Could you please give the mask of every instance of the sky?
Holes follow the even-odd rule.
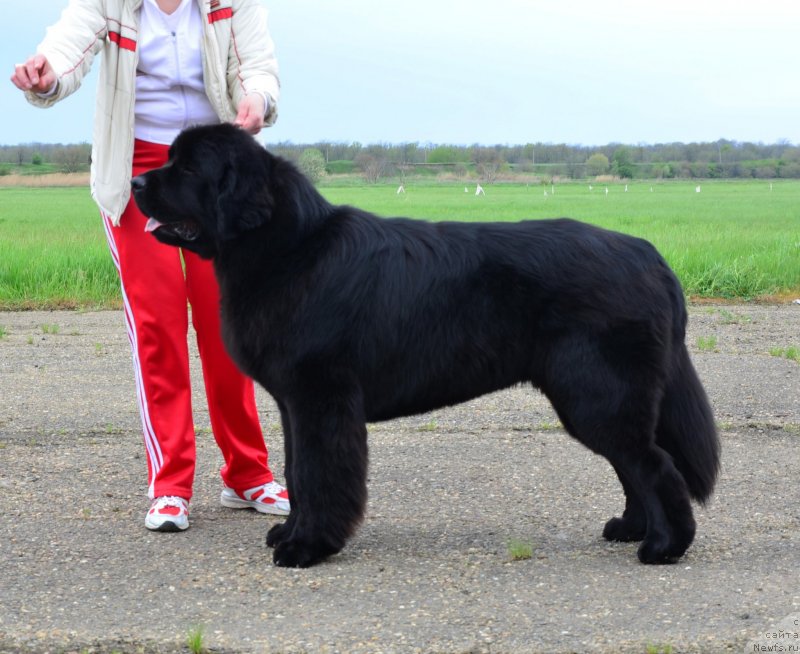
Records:
[[[482,1],[406,0],[386,3],[363,0],[265,0],[280,66],[282,86],[278,124],[263,133],[263,141],[309,143],[324,141],[351,143],[490,144],[561,143],[591,146],[611,143],[646,144],[719,140],[800,143],[800,3],[789,0],[750,2],[710,0],[632,0]],[[6,11],[0,34],[0,65],[7,72],[0,84],[0,144],[89,142],[98,64],[76,94],[47,111],[31,107],[9,80],[15,64],[33,53],[47,26],[56,21],[67,0],[35,0],[35,11]],[[0,7],[18,4],[12,0],[0,0]]]

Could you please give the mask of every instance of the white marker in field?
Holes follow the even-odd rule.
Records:
[[[695,189],[696,193],[700,193],[701,191],[701,186],[699,185],[697,185]]]
[[[607,196],[609,194],[609,190],[607,186],[605,189],[605,195]]]
[[[483,189],[480,184],[477,184],[475,194],[476,196],[480,195],[484,195],[485,197],[485,193]]]
[[[398,187],[397,191],[397,195],[406,193],[405,192],[404,186],[402,184]]]

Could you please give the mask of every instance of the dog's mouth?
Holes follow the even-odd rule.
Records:
[[[181,240],[189,242],[196,240],[200,234],[200,230],[198,224],[190,220],[166,223],[162,223],[156,219],[151,217],[148,220],[145,226],[145,232],[159,232],[174,236]]]

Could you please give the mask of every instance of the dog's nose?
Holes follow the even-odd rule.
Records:
[[[145,178],[142,176],[136,176],[131,179],[131,186],[133,190],[141,190],[145,188],[146,184]]]

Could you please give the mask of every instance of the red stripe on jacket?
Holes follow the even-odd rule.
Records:
[[[115,43],[120,47],[132,51],[136,51],[136,41],[132,39],[126,37],[122,37],[118,32],[109,31],[108,35],[110,40]]]
[[[227,8],[223,8],[213,11],[208,14],[208,22],[211,24],[219,20],[229,19],[233,16],[233,11],[231,7]]]

